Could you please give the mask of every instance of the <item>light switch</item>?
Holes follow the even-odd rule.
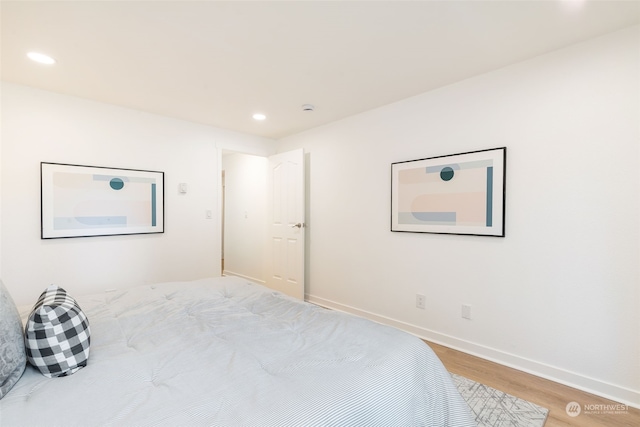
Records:
[[[205,215],[206,215],[206,219],[212,219],[212,210],[206,210]]]
[[[185,183],[180,183],[179,186],[179,192],[182,193],[187,193],[187,184]]]

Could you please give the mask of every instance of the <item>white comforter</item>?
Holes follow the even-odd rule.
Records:
[[[72,376],[48,379],[29,366],[19,382],[0,402],[0,426],[243,426],[449,426],[454,427],[475,426],[468,409],[441,363],[426,344],[409,334],[359,318],[297,301],[234,276],[190,282],[160,284],[76,299],[89,318],[91,329],[91,350],[88,366]]]

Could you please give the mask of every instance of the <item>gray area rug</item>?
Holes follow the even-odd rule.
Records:
[[[475,416],[479,427],[543,427],[548,414],[547,409],[532,403],[487,386],[456,374],[451,374],[455,385]]]

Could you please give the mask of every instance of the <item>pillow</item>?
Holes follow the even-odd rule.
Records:
[[[50,378],[71,375],[86,365],[89,356],[90,338],[90,331],[88,319],[74,299],[67,294],[65,290],[55,285],[51,285],[42,293],[29,316],[25,331],[25,343],[27,360],[45,376]]]
[[[26,365],[26,360],[24,344],[24,339],[22,331],[22,323],[15,303],[2,282],[0,280],[0,399],[6,395],[9,391],[21,377]]]

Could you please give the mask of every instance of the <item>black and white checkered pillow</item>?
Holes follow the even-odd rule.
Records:
[[[25,330],[25,343],[27,360],[45,376],[50,378],[71,375],[86,365],[89,356],[90,338],[90,331],[88,319],[74,299],[68,295],[65,290],[55,285],[51,285],[42,293],[29,316]]]

